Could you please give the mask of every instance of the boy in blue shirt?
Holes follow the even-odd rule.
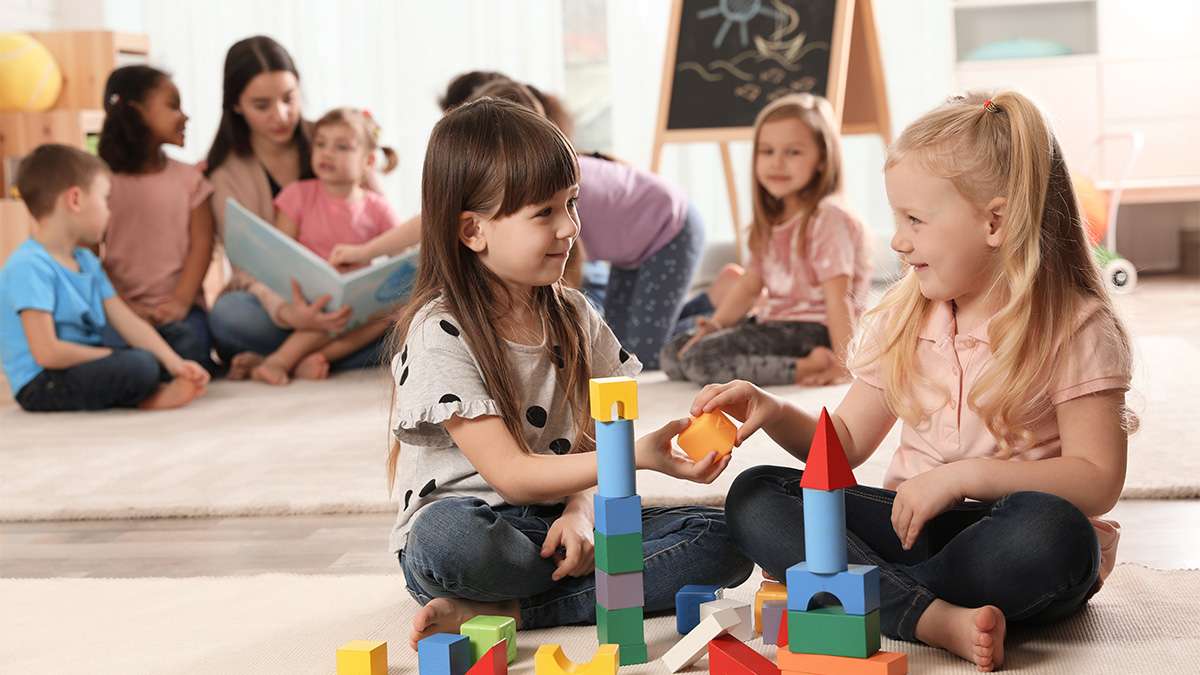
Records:
[[[204,393],[210,376],[198,363],[184,360],[172,350],[152,326],[136,315],[115,293],[96,256],[84,246],[94,246],[100,241],[109,217],[107,200],[110,184],[108,168],[100,159],[67,145],[42,144],[21,162],[16,186],[36,223],[32,236],[19,247],[0,270],[0,360],[17,402],[27,411],[95,410],[116,407],[163,409],[183,406]],[[108,324],[130,347],[107,347],[101,335]]]

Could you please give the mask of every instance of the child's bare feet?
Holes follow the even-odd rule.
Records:
[[[258,366],[264,359],[262,355],[252,352],[243,352],[234,356],[230,363],[227,375],[227,379],[232,380],[243,380],[249,377],[254,368]]]
[[[314,352],[306,357],[297,364],[293,374],[297,379],[321,380],[329,377],[330,369],[330,364],[327,358],[321,352]]]
[[[515,601],[496,603],[473,602],[455,598],[435,598],[417,612],[412,621],[413,630],[410,636],[410,647],[415,651],[420,640],[436,633],[457,633],[463,623],[478,615],[505,616],[513,617],[520,629],[519,603]]]
[[[138,408],[144,410],[164,410],[182,407],[205,393],[206,388],[190,380],[183,378],[176,378],[170,382],[160,385],[156,392],[138,404]]]
[[[286,385],[290,382],[288,370],[284,365],[275,361],[268,357],[264,359],[250,371],[251,378],[257,381],[276,386]]]
[[[916,630],[916,638],[928,644],[945,649],[975,664],[979,671],[990,671],[1000,668],[1004,659],[1004,641],[1006,633],[1006,620],[1000,609],[991,605],[975,608],[966,608],[954,605],[941,600],[934,600],[919,620]]]

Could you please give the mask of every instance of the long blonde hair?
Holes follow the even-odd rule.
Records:
[[[935,175],[948,179],[964,198],[981,208],[995,197],[1005,198],[1003,241],[997,250],[1000,272],[992,288],[1004,305],[987,326],[992,356],[969,395],[968,403],[978,412],[1006,455],[1031,442],[1031,426],[1053,411],[1046,402],[1061,351],[1077,324],[1078,309],[1091,298],[1100,303],[1106,322],[1129,362],[1129,338],[1102,284],[1060,146],[1040,110],[1026,97],[1013,91],[976,92],[954,97],[909,125],[889,149],[885,169],[910,156]],[[931,384],[929,378],[914,369],[919,334],[935,304],[921,294],[914,271],[909,269],[866,316],[851,361],[855,369],[879,362],[889,408],[907,423],[916,427],[927,415],[916,400],[915,388]],[[1136,419],[1126,409],[1126,430],[1136,428]],[[860,338],[868,333],[879,338],[868,344]]]
[[[506,307],[521,299],[512,298],[504,285],[459,238],[461,213],[470,212],[489,214],[496,218],[508,216],[531,204],[539,203],[579,181],[579,169],[571,143],[553,124],[535,112],[509,101],[485,98],[455,108],[440,120],[431,133],[423,167],[421,243],[419,269],[411,298],[395,324],[390,338],[392,355],[402,350],[415,314],[432,302],[458,320],[461,334],[478,363],[489,395],[499,406],[504,425],[524,451],[531,452],[525,438],[519,406],[521,390],[496,325]],[[574,451],[586,450],[590,445],[587,405],[591,355],[581,312],[566,296],[561,281],[534,289],[530,301],[535,314],[545,319],[545,358],[560,365],[558,381],[576,425]],[[401,445],[393,438],[388,460],[389,491],[393,485]]]
[[[798,226],[795,238],[798,252],[803,255],[807,228],[817,206],[824,197],[841,193],[843,185],[842,156],[841,143],[831,104],[825,98],[806,93],[781,96],[759,112],[755,122],[752,153],[752,170],[753,218],[749,235],[749,249],[757,255],[765,255],[771,236],[771,228],[778,224],[784,210],[784,201],[771,195],[757,179],[756,170],[758,158],[760,133],[764,124],[781,119],[798,119],[812,131],[821,156],[812,178],[801,190],[801,196],[807,211],[807,217]]]

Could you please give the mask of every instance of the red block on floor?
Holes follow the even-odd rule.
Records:
[[[724,635],[708,642],[709,671],[713,675],[780,675],[780,670],[776,665],[753,649],[734,637],[728,635]]]
[[[787,650],[789,642],[788,639],[788,622],[785,615],[780,622],[776,644],[779,647],[783,650]]]
[[[907,675],[907,655],[903,653],[878,652],[866,659],[836,656],[792,653],[785,648],[779,650],[777,654],[778,665],[784,675],[806,673],[821,673],[826,675]]]
[[[467,675],[507,675],[508,671],[507,665],[507,640],[502,640],[495,644],[467,671]]]

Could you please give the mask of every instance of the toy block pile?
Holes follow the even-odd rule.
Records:
[[[462,624],[459,634],[440,633],[429,636],[418,643],[418,664],[420,675],[507,675],[509,665],[516,657],[516,632],[515,621],[509,617],[479,615]],[[386,674],[386,666],[381,673]],[[364,671],[361,675],[369,675]],[[370,675],[376,675],[372,670]]]

